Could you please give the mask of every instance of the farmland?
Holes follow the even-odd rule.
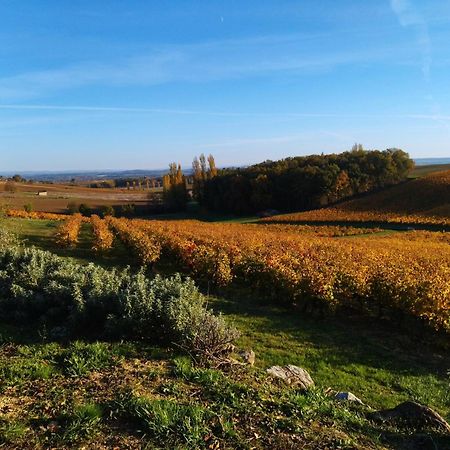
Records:
[[[332,207],[298,213],[275,216],[267,221],[282,223],[353,222],[381,223],[434,226],[441,226],[448,227],[450,223],[450,170],[431,174],[381,191],[373,194],[341,203]]]
[[[7,208],[11,208],[20,210],[24,208],[24,205],[30,205],[33,210],[37,211],[63,214],[67,212],[67,208],[70,203],[77,204],[84,204],[93,209],[97,209],[101,207],[108,206],[119,208],[124,205],[133,204],[139,209],[145,209],[149,203],[149,193],[155,193],[160,192],[161,188],[150,188],[150,190],[136,190],[121,188],[107,189],[109,188],[91,188],[79,185],[26,183],[14,183],[13,192],[7,190],[5,182],[0,182],[0,207]],[[39,196],[38,192],[46,192],[46,196]]]
[[[378,224],[297,224],[280,216],[244,224],[237,221],[205,222],[171,215],[159,220],[37,213],[21,211],[0,219],[0,228],[15,233],[0,252],[0,271],[2,275],[0,435],[5,448],[52,447],[142,448],[146,445],[167,448],[406,448],[424,436],[438,448],[450,448],[447,433],[432,427],[383,423],[371,420],[371,410],[394,407],[407,399],[427,405],[450,420],[449,376],[450,242],[448,231],[399,230],[388,221]],[[428,212],[418,192],[425,187],[439,190],[446,175],[412,181],[355,201],[390,206],[378,196],[412,189],[416,209],[396,213]],[[307,393],[274,380],[265,374],[268,366],[294,364],[307,369],[316,384]],[[352,391],[365,405],[335,402],[332,395],[339,391]],[[253,349],[257,358],[254,366],[243,365],[240,350]],[[447,201],[441,192],[432,206],[433,211]],[[160,309],[169,298],[172,306]]]

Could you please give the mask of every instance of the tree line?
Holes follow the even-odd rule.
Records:
[[[364,193],[398,183],[406,179],[414,165],[408,154],[401,150],[394,148],[381,151],[377,150],[367,151],[360,145],[355,145],[352,150],[338,154],[292,157],[276,161],[269,161],[243,168],[215,170],[214,175],[202,179],[194,191],[194,197],[208,210],[239,214],[253,213],[270,209],[285,211],[307,210],[326,206],[355,195]]]

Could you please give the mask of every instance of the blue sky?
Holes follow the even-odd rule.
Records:
[[[402,147],[414,157],[449,157],[450,153],[450,0],[300,0],[294,1],[272,0],[221,1],[209,0],[94,0],[0,0],[0,170],[163,168],[172,160],[189,166],[195,153],[213,153],[219,165],[238,165],[295,155],[344,151],[359,141],[367,148]]]

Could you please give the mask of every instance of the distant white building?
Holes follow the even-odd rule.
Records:
[[[38,191],[37,194],[39,196],[47,196],[48,194],[48,192],[46,191]]]

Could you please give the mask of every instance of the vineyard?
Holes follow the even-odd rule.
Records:
[[[398,224],[417,224],[450,226],[450,171],[437,173],[387,189],[375,194],[345,202],[337,206],[298,213],[280,215],[264,220],[271,222],[299,223],[304,222],[378,222]]]
[[[18,234],[0,233],[0,255],[2,340],[15,342],[8,331],[37,328],[37,342],[31,345],[7,344],[0,346],[0,389],[9,409],[0,418],[0,442],[14,442],[17,448],[48,448],[74,448],[84,444],[90,448],[142,448],[142,442],[152,442],[157,448],[247,448],[250,441],[255,448],[340,448],[344,438],[351,448],[395,448],[408,437],[412,430],[372,422],[369,408],[389,408],[412,398],[435,409],[449,419],[450,399],[448,389],[448,338],[450,330],[450,232],[394,231],[381,228],[326,225],[296,225],[261,221],[257,223],[210,223],[193,220],[145,220],[79,215],[52,215],[9,211],[1,226]],[[269,366],[295,364],[309,371],[316,385],[305,393],[270,379],[265,371]],[[351,390],[369,406],[334,401],[334,390]],[[240,366],[247,347],[257,354],[255,367]],[[432,435],[439,448],[445,448],[448,436],[437,432]],[[29,242],[52,252],[30,248]],[[229,361],[237,361],[237,368],[228,368]],[[126,431],[117,432],[117,423]],[[206,364],[220,369],[202,368]]]
[[[120,241],[139,263],[158,270],[158,263],[170,264],[173,269],[190,275],[200,283],[221,287],[233,284],[247,286],[278,304],[293,305],[304,311],[318,313],[340,309],[347,309],[374,316],[402,318],[414,317],[436,329],[450,331],[450,240],[446,232],[413,231],[378,237],[377,229],[372,229],[330,226],[322,227],[268,224],[211,224],[192,220],[172,221],[134,220],[109,217],[102,219],[94,215],[90,220],[92,228],[92,250],[105,253]],[[82,220],[80,215],[71,216],[59,226],[55,239],[59,246],[75,247]]]

